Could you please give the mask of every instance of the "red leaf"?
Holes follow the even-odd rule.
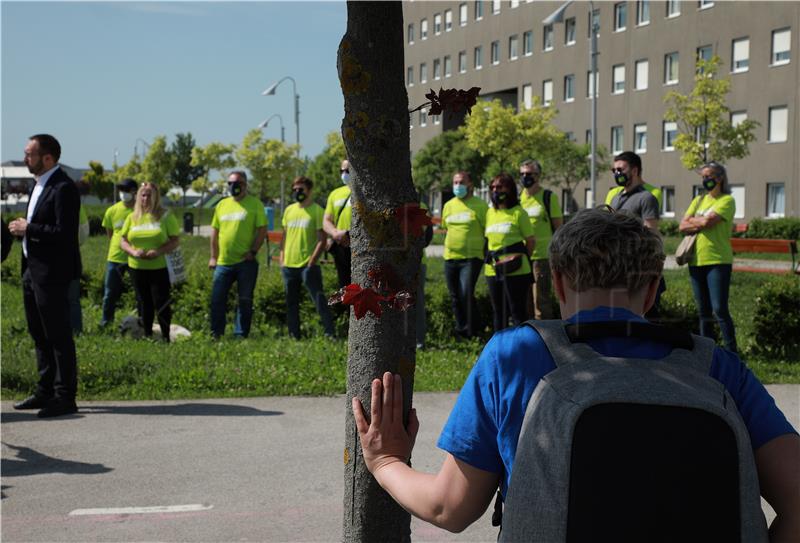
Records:
[[[367,311],[371,311],[376,317],[380,317],[382,313],[382,309],[379,302],[386,301],[386,297],[382,296],[377,292],[371,288],[363,289],[359,284],[350,284],[345,287],[342,299],[343,304],[353,306],[356,319],[361,319],[366,315]]]
[[[419,203],[408,203],[394,210],[395,218],[400,225],[404,235],[411,235],[415,237],[423,236],[426,226],[432,225],[431,219],[426,210],[420,208]]]
[[[391,303],[393,308],[401,311],[405,311],[409,308],[414,304],[415,300],[413,295],[407,291],[403,290],[398,292],[391,297]]]
[[[375,285],[379,292],[389,293],[398,291],[403,285],[397,274],[389,264],[379,264],[376,268],[368,271],[368,276]]]

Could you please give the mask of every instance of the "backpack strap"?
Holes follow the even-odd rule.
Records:
[[[551,215],[550,209],[551,207],[552,191],[548,190],[549,189],[544,189],[543,197],[543,201],[546,213],[551,230],[551,234],[555,232],[555,229]]]
[[[567,364],[598,357],[597,353],[588,345],[584,343],[573,343],[567,335],[565,328],[566,322],[559,320],[529,320],[524,323],[535,329],[542,338],[554,361],[557,368]]]

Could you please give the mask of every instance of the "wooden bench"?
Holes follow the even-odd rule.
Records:
[[[792,262],[790,270],[800,275],[800,269],[797,264],[797,244],[795,240],[760,239],[745,238],[731,238],[731,244],[734,253],[768,253],[791,254]],[[784,273],[783,270],[773,269],[764,269],[742,266],[735,266],[736,271],[751,271],[773,273]]]

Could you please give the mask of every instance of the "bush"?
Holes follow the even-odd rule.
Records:
[[[660,232],[663,237],[674,237],[680,235],[679,228],[679,222],[674,220],[663,220],[659,222],[659,228]]]
[[[796,362],[800,361],[800,303],[800,276],[788,275],[764,284],[757,292],[753,317],[754,332],[752,344],[747,347],[750,352]]]
[[[800,218],[788,218],[772,219],[767,220],[758,218],[754,219],[749,223],[748,228],[744,235],[745,238],[766,239],[781,239],[796,240],[800,239]]]

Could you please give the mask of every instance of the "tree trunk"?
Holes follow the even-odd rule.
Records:
[[[347,1],[348,19],[347,30],[339,46],[337,64],[345,105],[342,133],[351,171],[353,218],[351,233],[352,261],[352,282],[365,287],[378,287],[367,272],[390,268],[400,280],[402,289],[416,294],[423,238],[405,234],[393,211],[407,203],[419,203],[411,178],[408,100],[404,82],[403,18],[401,2]],[[343,540],[349,542],[410,541],[410,516],[378,485],[365,466],[350,406],[351,398],[357,394],[369,414],[371,380],[388,371],[402,374],[405,398],[404,413],[406,421],[411,404],[415,361],[415,305],[405,312],[385,307],[382,315],[376,318],[371,312],[358,321],[351,310],[349,329],[348,389],[346,406],[345,479]]]

